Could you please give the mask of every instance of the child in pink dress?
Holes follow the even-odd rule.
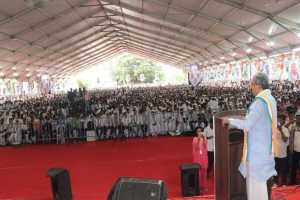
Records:
[[[207,189],[207,173],[208,161],[207,144],[207,140],[204,135],[203,129],[201,128],[197,128],[195,132],[196,132],[197,137],[194,137],[193,140],[193,161],[194,163],[198,163],[200,165],[199,174],[199,178],[200,188],[202,191],[206,191]]]

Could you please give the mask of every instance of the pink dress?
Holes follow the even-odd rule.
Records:
[[[199,174],[199,178],[200,188],[205,189],[203,188],[207,188],[207,170],[208,164],[207,145],[207,139],[198,139],[198,137],[194,137],[193,140],[193,161],[194,163],[198,163],[200,165]]]

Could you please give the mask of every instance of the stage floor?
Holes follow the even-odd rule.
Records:
[[[74,198],[74,200],[97,200],[106,198],[113,184],[119,176],[128,176],[158,179],[165,181],[170,198],[181,196],[180,183],[180,174],[179,167],[181,163],[190,163],[192,158],[191,149],[192,137],[154,137],[156,138],[137,139],[102,141],[78,144],[52,145],[29,145],[17,147],[0,147],[0,154],[1,159],[0,166],[0,199],[44,200],[52,199],[51,194],[50,182],[47,176],[47,170],[52,167],[64,167],[70,170],[71,182]],[[211,195],[213,184],[210,180],[210,191]]]
[[[156,137],[154,138],[104,141],[76,144],[70,144],[58,145],[54,144],[46,145],[28,145],[17,147],[0,147],[0,156],[1,160],[0,165],[0,200],[48,200],[52,199],[52,195],[50,185],[50,181],[47,175],[47,170],[52,167],[62,167],[66,168],[70,171],[72,188],[74,200],[105,200],[114,182],[121,176],[161,179],[165,182],[168,190],[168,196],[170,200],[214,199],[213,176],[209,176],[208,187],[208,192],[201,197],[187,198],[182,198],[181,195],[179,166],[183,163],[188,163],[192,161],[191,147],[192,137]],[[288,188],[282,189],[277,189],[274,193],[275,199],[300,199],[300,193],[298,187]]]

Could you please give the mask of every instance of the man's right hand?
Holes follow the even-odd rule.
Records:
[[[222,120],[222,125],[225,126],[229,126],[229,120],[225,118],[225,119]]]

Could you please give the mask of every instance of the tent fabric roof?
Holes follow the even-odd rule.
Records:
[[[0,76],[11,78],[15,77],[24,78],[43,73],[59,78],[72,74],[95,64],[100,63],[122,52],[129,52],[155,60],[176,66],[184,66],[190,63],[197,63],[201,65],[207,65],[227,62],[247,57],[266,55],[280,51],[290,50],[300,45],[300,0],[0,0]]]

